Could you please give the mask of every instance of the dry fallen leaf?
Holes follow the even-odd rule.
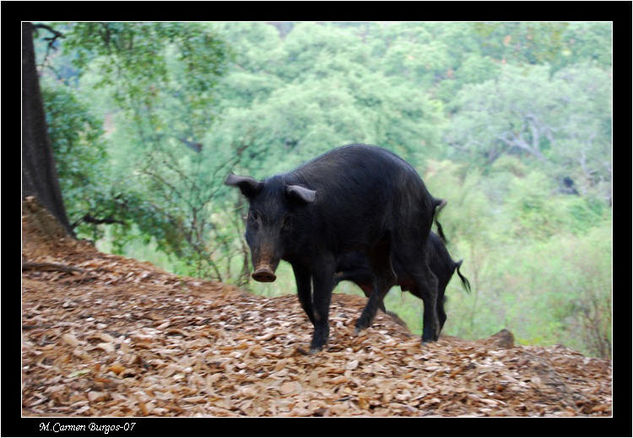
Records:
[[[113,372],[116,374],[121,374],[124,370],[125,372],[125,367],[118,363],[113,363],[108,369],[108,370]]]
[[[349,370],[353,370],[357,368],[359,364],[359,361],[357,360],[351,360],[353,361],[349,361],[346,365],[346,369]]]
[[[91,402],[101,401],[105,399],[106,395],[105,393],[96,391],[91,391],[87,393],[88,399]]]
[[[359,396],[358,400],[358,404],[360,408],[364,410],[369,408],[369,400],[363,396]]]
[[[98,343],[96,347],[101,349],[109,353],[111,353],[115,351],[115,346],[111,343]]]
[[[62,336],[62,340],[67,344],[73,347],[79,346],[81,342],[77,339],[75,335],[68,333],[63,335]]]

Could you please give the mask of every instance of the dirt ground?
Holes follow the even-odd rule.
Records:
[[[405,416],[546,416],[550,417],[605,416],[612,415],[611,362],[586,356],[562,346],[547,347],[515,346],[511,332],[502,331],[484,340],[468,341],[446,336],[427,346],[389,316],[379,312],[373,325],[358,336],[353,335],[354,323],[365,303],[365,298],[340,294],[333,295],[330,313],[330,340],[325,351],[306,356],[312,329],[292,289],[285,296],[270,298],[253,295],[228,285],[170,274],[148,263],[98,252],[91,244],[64,237],[57,223],[33,201],[23,205],[22,352],[22,416],[114,417],[119,416],[172,416],[195,417],[237,416],[258,417],[317,416],[347,417],[356,416],[396,417]]]

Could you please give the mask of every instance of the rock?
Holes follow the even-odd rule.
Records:
[[[507,329],[503,329],[489,338],[492,342],[495,347],[500,348],[506,349],[514,347],[514,337],[512,333]]]

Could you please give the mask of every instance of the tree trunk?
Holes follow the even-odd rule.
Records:
[[[42,205],[51,212],[70,235],[74,237],[74,233],[69,223],[60,189],[56,167],[47,127],[37,71],[36,66],[33,39],[33,24],[25,21],[22,25],[22,199],[29,195],[35,196]]]

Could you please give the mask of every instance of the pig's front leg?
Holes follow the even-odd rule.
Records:
[[[305,267],[293,262],[292,266],[296,281],[298,298],[302,308],[307,315],[314,327],[315,323],[312,305],[311,280],[310,270]]]
[[[313,281],[313,293],[312,306],[314,321],[314,331],[310,349],[311,354],[315,353],[321,350],[328,340],[329,334],[329,322],[328,318],[332,292],[334,286],[335,262],[335,258],[331,256],[326,256],[314,263],[312,275]]]

